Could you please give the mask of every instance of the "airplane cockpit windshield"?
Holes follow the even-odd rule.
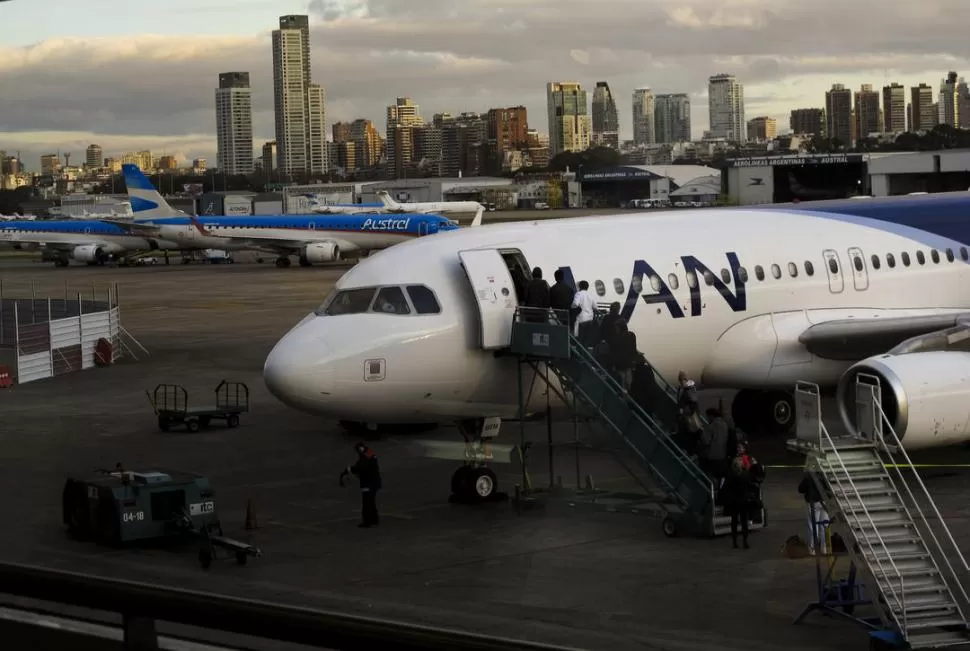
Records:
[[[425,285],[409,285],[405,286],[392,286],[356,288],[341,290],[330,295],[314,313],[318,316],[335,316],[352,314],[375,313],[392,315],[427,314],[439,314],[441,309],[434,292]]]

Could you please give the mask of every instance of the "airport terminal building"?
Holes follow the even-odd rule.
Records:
[[[734,202],[740,205],[750,205],[844,198],[860,195],[883,196],[904,195],[917,192],[967,191],[970,187],[970,150],[945,150],[929,152],[900,152],[811,154],[729,159],[722,176],[722,191]]]
[[[578,174],[584,207],[620,207],[633,200],[642,199],[650,199],[675,202],[677,198],[670,196],[679,189],[719,174],[718,170],[710,167],[694,165],[669,165],[624,165],[587,172],[580,169]]]

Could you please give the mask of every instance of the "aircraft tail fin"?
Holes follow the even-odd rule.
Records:
[[[123,164],[122,169],[133,216],[135,220],[144,220],[168,217],[186,216],[184,212],[173,209],[135,164]]]
[[[477,210],[474,218],[469,227],[476,227],[481,225],[484,212],[485,212],[485,207],[480,205],[480,206]]]
[[[391,210],[398,210],[401,208],[401,204],[392,199],[387,191],[378,191],[378,197],[386,209]]]

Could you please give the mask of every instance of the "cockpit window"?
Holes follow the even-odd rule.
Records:
[[[377,288],[374,287],[343,290],[337,293],[326,307],[323,313],[332,316],[350,314],[358,314],[367,312],[369,308]]]
[[[407,287],[407,292],[417,314],[437,314],[441,312],[440,307],[433,293],[428,287],[421,285],[412,285]]]
[[[404,295],[404,293],[400,287],[383,287],[379,292],[373,307],[373,311],[377,313],[390,314],[405,315],[410,313],[410,308]]]

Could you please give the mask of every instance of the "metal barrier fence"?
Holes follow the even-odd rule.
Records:
[[[65,295],[38,297],[32,282],[29,297],[17,296],[0,281],[0,366],[8,366],[20,384],[93,367],[96,363],[96,347],[102,339],[110,343],[112,361],[119,359],[122,353],[120,310],[117,299],[117,287],[93,288],[84,294],[72,290],[65,285]]]

